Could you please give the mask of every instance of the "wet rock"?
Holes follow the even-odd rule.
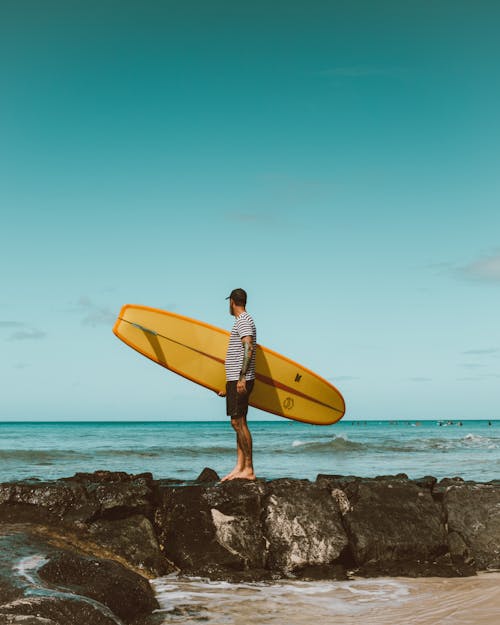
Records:
[[[0,623],[8,624],[12,623],[26,625],[74,625],[90,624],[95,625],[117,625],[117,620],[105,607],[74,599],[63,599],[56,597],[25,597],[0,607]]]
[[[174,571],[236,581],[274,579],[278,576],[294,576],[306,579],[337,579],[352,568],[365,575],[470,575],[477,569],[500,567],[500,482],[478,484],[457,478],[437,481],[430,475],[412,481],[404,474],[369,479],[353,476],[319,475],[315,483],[294,479],[215,482],[216,473],[206,468],[199,477],[201,481],[182,484],[173,480],[154,481],[150,473],[137,475],[102,471],[51,482],[31,481],[0,485],[0,522],[21,520],[31,532],[49,543],[52,550],[82,550],[99,558],[114,558],[147,575],[157,576]],[[10,605],[20,599],[19,592],[0,576],[0,602]]]
[[[30,481],[7,484],[0,484],[0,521],[8,521],[45,523],[57,520],[67,523],[85,523],[101,518],[122,518],[135,514],[151,515],[153,503],[153,486],[151,474],[129,475],[125,473],[107,472],[100,471],[93,474],[79,473],[72,477],[50,482]]]
[[[90,501],[84,488],[81,484],[58,481],[49,482],[27,481],[10,484],[0,484],[0,520],[6,522],[12,521],[19,522],[49,522],[56,519],[60,520],[66,517],[70,519],[87,519],[96,513],[96,506]]]
[[[58,625],[53,620],[35,616],[20,615],[12,614],[0,614],[0,625]]]
[[[400,560],[391,562],[377,563],[372,562],[368,563],[359,569],[358,573],[366,577],[410,577],[414,578],[427,577],[459,577],[475,575],[475,569],[461,564],[457,566],[453,562],[449,554],[446,554],[437,558],[433,561]]]
[[[267,553],[267,567],[287,573],[306,567],[324,567],[339,561],[346,551],[348,544],[347,536],[343,527],[338,503],[329,490],[304,480],[283,479],[269,482],[264,514],[265,535],[268,542]]]
[[[206,467],[200,474],[195,481],[199,483],[212,482],[219,482],[220,478],[216,471],[210,468]]]
[[[91,473],[83,472],[77,472],[74,476],[66,478],[61,478],[61,481],[73,481],[89,483],[89,482],[100,483],[128,483],[139,480],[143,480],[145,482],[151,487],[153,483],[153,478],[152,473],[146,472],[139,474],[130,474],[125,472],[117,471],[99,470]]]
[[[449,556],[453,564],[461,575],[465,576],[476,575],[476,566],[474,558],[471,553],[469,548],[466,544],[461,536],[456,532],[451,531],[448,535],[448,540]]]
[[[430,490],[432,490],[434,486],[437,482],[437,479],[433,476],[424,476],[424,477],[413,479],[412,482],[418,486],[422,488],[426,488]]]
[[[447,519],[451,552],[454,556],[465,560],[472,559],[479,570],[500,568],[500,484],[486,484],[460,483],[455,481],[447,486],[443,499],[443,503]]]
[[[38,572],[41,579],[54,585],[68,589],[79,595],[90,598],[101,603],[127,623],[132,621],[140,615],[150,613],[155,609],[159,607],[151,587],[147,580],[116,562],[85,557],[70,553],[62,553],[50,559],[48,563],[41,567]]]
[[[294,570],[294,577],[307,581],[330,580],[340,581],[348,579],[344,565],[337,564],[332,565],[317,565],[307,566]]]
[[[7,603],[23,595],[21,588],[15,586],[10,579],[3,575],[0,575],[0,605]]]
[[[126,474],[106,472],[103,480],[103,471],[96,474],[77,474],[71,479],[84,487],[88,498],[94,505],[96,509],[93,519],[99,518],[118,519],[137,514],[148,516],[152,515],[153,487],[151,474],[130,475]]]
[[[441,510],[435,503],[429,490],[420,487],[403,476],[383,477],[372,479],[364,478],[350,479],[322,476],[319,482],[329,486],[331,490],[339,489],[343,491],[349,501],[349,508],[342,517],[347,532],[354,561],[361,571],[386,570],[391,566],[397,569],[399,575],[414,575],[418,567],[423,563],[432,563],[448,551],[445,528],[441,518]],[[448,575],[456,574],[451,566]]]
[[[265,543],[260,519],[264,489],[263,484],[244,480],[234,480],[211,486],[195,485],[160,489],[160,505],[156,512],[155,521],[160,543],[166,556],[182,570],[194,572],[206,571],[212,565],[235,571],[263,568],[264,562]]]
[[[101,546],[108,551],[122,558],[133,567],[142,571],[147,575],[157,577],[170,573],[175,570],[161,552],[154,528],[150,520],[141,515],[135,515],[125,519],[113,520],[99,520],[89,525],[88,532],[89,539]]]
[[[434,498],[437,502],[442,503],[446,492],[450,486],[465,483],[463,479],[459,477],[455,477],[453,478],[445,478],[436,483],[433,487],[432,492]]]

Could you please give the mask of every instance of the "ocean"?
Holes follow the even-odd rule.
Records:
[[[433,475],[438,478],[458,476],[475,481],[487,481],[500,478],[500,420],[457,421],[342,421],[332,426],[316,426],[290,421],[248,421],[253,436],[255,472],[259,478],[272,479],[283,477],[314,479],[320,473],[366,476],[405,473],[411,478]],[[152,472],[155,478],[170,478],[186,481],[195,479],[204,467],[211,467],[223,476],[233,468],[235,461],[235,435],[228,421],[208,422],[172,422],[0,423],[0,482],[31,478],[52,479],[70,476],[77,472],[92,472],[96,470],[125,471],[131,473]]]
[[[241,625],[251,622],[257,625],[307,625],[318,620],[328,625],[353,625],[361,621],[375,625],[391,623],[418,625],[492,625],[497,622],[500,606],[500,573],[494,572],[467,579],[408,579],[396,578],[358,579],[342,582],[306,582],[291,579],[273,583],[237,584],[171,576],[151,581],[161,607],[159,615],[163,624],[193,625],[197,623]],[[405,473],[411,478],[433,475],[438,478],[458,476],[477,481],[500,479],[500,421],[491,420],[463,421],[344,421],[329,427],[313,426],[290,421],[249,421],[254,443],[254,461],[257,477],[267,479],[290,477],[315,479],[318,473],[369,476]],[[235,465],[235,436],[229,422],[176,422],[0,423],[0,482],[31,478],[54,479],[97,470],[127,471],[131,473],[152,472],[155,478],[173,478],[183,482],[195,479],[204,467],[209,466],[223,476]],[[13,575],[37,566],[40,556],[34,553],[21,561],[11,561]]]

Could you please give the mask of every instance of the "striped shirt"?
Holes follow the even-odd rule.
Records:
[[[257,340],[255,323],[252,318],[247,312],[244,312],[235,319],[231,333],[225,361],[226,377],[227,381],[236,381],[239,379],[244,357],[244,350],[242,338],[248,336],[252,336],[254,349],[245,378],[249,380],[255,379],[255,368],[256,344]]]

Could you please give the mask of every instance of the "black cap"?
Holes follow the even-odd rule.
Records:
[[[230,294],[226,299],[231,299],[236,303],[234,304],[245,306],[247,301],[247,294],[245,290],[240,288],[239,288],[232,290]]]

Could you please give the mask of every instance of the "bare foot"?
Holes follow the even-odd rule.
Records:
[[[229,480],[234,479],[234,476],[242,470],[238,467],[235,467],[232,471],[220,480],[222,482]]]
[[[255,472],[251,469],[245,469],[247,470],[242,470],[234,472],[233,472],[227,476],[227,480],[237,479],[256,480]]]

